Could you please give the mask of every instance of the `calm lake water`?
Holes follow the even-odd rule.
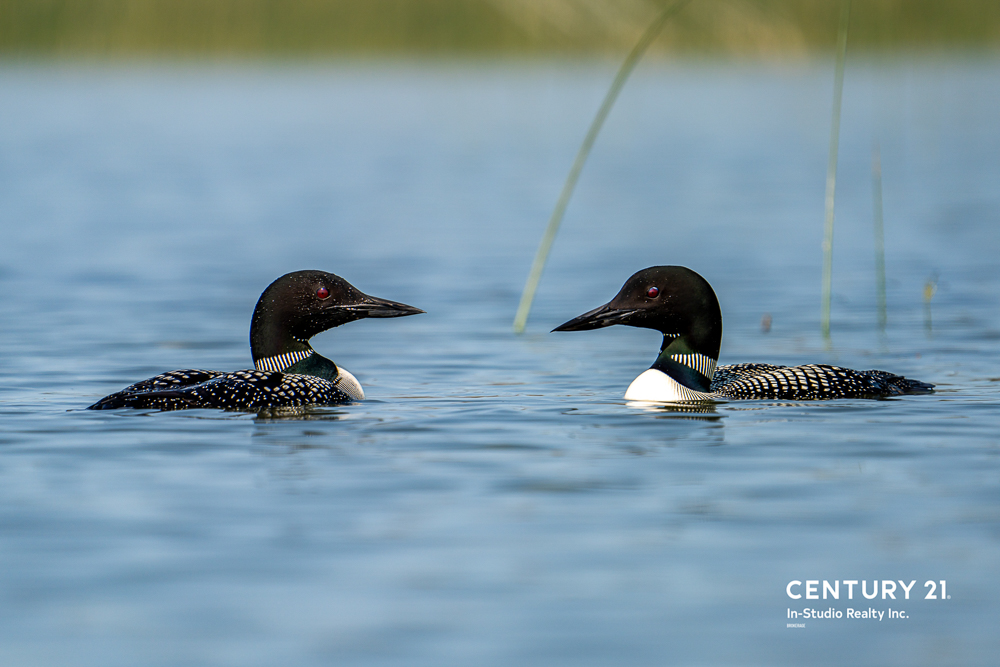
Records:
[[[820,250],[833,64],[646,63],[629,82],[594,149],[553,250],[525,336],[513,336],[510,323],[538,240],[580,141],[613,75],[615,62],[357,63],[301,65],[3,65],[0,76],[0,662],[6,665],[988,665],[1000,650],[1000,299],[1000,60],[913,59],[848,63],[838,188],[831,347],[819,335]],[[721,362],[822,363],[885,369],[938,384],[937,394],[879,401],[721,403],[701,414],[635,408],[621,399],[627,384],[653,361],[660,342],[655,332],[624,328],[550,335],[550,328],[609,299],[632,272],[655,263],[689,265],[714,284],[726,319]],[[84,411],[91,402],[134,381],[174,368],[249,368],[249,316],[263,287],[283,273],[308,267],[335,272],[368,293],[422,307],[426,316],[356,322],[316,337],[313,346],[358,376],[371,400],[282,420],[224,412]],[[909,599],[864,599],[791,600],[785,590],[792,580],[916,580]],[[879,332],[873,248],[871,154],[877,140],[883,166],[888,326]],[[905,611],[894,620],[788,619],[806,609]],[[925,600],[928,581],[945,580],[949,599]]]

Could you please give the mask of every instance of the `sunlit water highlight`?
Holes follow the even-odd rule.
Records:
[[[820,244],[832,66],[644,65],[626,87],[587,165],[545,273],[526,336],[511,335],[510,322],[542,227],[614,64],[235,66],[5,66],[0,72],[0,322],[0,663],[21,665],[530,664],[992,664],[999,648],[1000,486],[997,250],[1000,243],[1000,74],[995,59],[847,65],[834,256],[833,349],[819,335]],[[936,395],[880,401],[722,403],[703,413],[629,407],[620,396],[657,353],[657,334],[626,328],[548,335],[550,328],[609,299],[633,270],[665,263],[689,265],[715,285],[726,318],[722,362],[825,363],[890,370],[939,385]],[[170,368],[248,368],[248,319],[261,289],[283,272],[305,268],[333,270],[368,293],[417,305],[427,316],[353,323],[315,338],[315,347],[357,375],[371,400],[284,420],[210,411],[93,413],[81,408],[124,385]],[[846,601],[791,601],[784,586],[795,579],[918,579],[905,621],[808,621],[804,629],[786,629],[787,609],[849,607]],[[888,330],[879,335],[872,239],[870,150],[880,140],[884,188]],[[923,600],[928,580],[947,580],[951,600]],[[927,281],[938,281],[929,311],[922,300]]]

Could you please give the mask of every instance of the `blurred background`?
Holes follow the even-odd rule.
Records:
[[[648,0],[3,0],[0,4],[0,52],[7,56],[119,57],[163,55],[233,57],[311,57],[380,54],[490,55],[615,54],[629,48],[664,3]],[[840,3],[829,0],[702,0],[691,3],[666,29],[653,50],[661,52],[786,57],[833,49]],[[1000,41],[1000,5],[992,0],[870,0],[854,3],[851,49],[952,49],[971,50],[995,48]]]

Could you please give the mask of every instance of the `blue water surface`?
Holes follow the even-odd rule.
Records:
[[[7,665],[991,665],[1000,650],[1000,278],[1000,68],[997,59],[905,59],[848,63],[837,196],[831,344],[819,335],[821,245],[833,64],[646,63],[629,82],[595,146],[548,264],[526,335],[514,336],[510,325],[535,247],[583,134],[615,70],[611,62],[227,64],[4,64],[0,74],[0,662]],[[621,399],[626,385],[656,357],[657,333],[624,328],[550,335],[551,327],[609,300],[632,272],[656,263],[689,265],[714,284],[726,319],[721,362],[824,363],[888,370],[937,384],[937,394],[876,401],[721,403],[701,413],[638,408]],[[284,272],[309,268],[334,271],[368,293],[422,307],[426,316],[352,323],[314,338],[313,346],[358,376],[370,400],[285,419],[205,410],[88,412],[82,408],[127,384],[172,368],[249,368],[248,323],[261,289]],[[909,599],[789,599],[785,588],[792,580],[916,580]],[[880,148],[884,201],[888,327],[879,330],[873,230],[872,150]],[[907,618],[790,620],[805,609],[904,611]],[[951,599],[927,600],[925,582],[942,580]]]

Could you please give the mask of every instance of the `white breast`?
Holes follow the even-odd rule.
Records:
[[[338,375],[333,384],[339,389],[355,400],[363,400],[365,396],[363,389],[358,381],[352,374],[342,367],[338,367]]]
[[[717,397],[713,394],[695,391],[682,385],[666,374],[656,369],[651,368],[640,375],[631,383],[626,392],[624,398],[628,400],[654,402],[694,402],[711,400]]]

